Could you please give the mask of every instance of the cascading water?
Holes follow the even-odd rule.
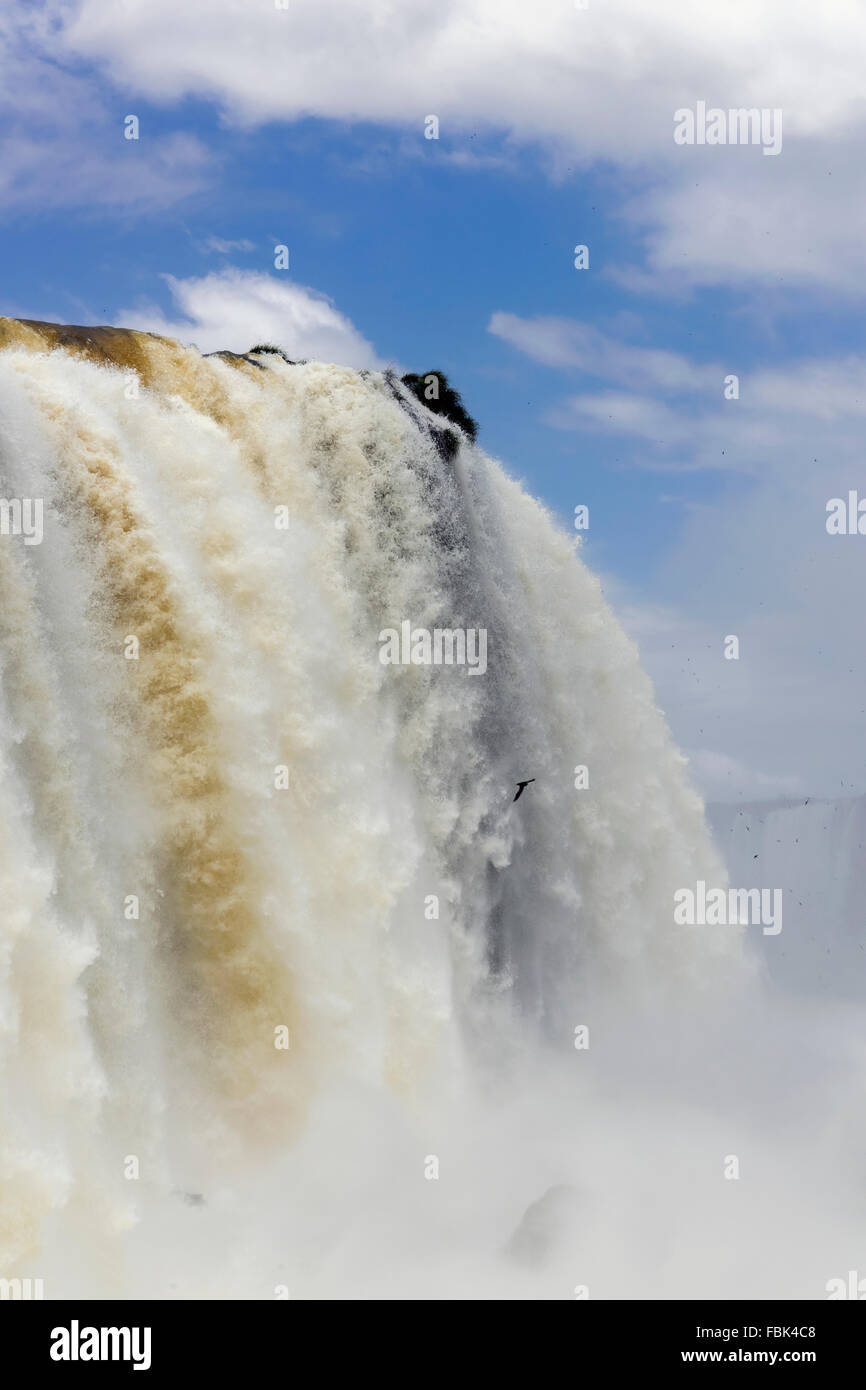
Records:
[[[723,874],[634,648],[606,607],[598,584],[544,511],[467,439],[443,449],[442,426],[393,377],[316,363],[290,364],[275,353],[207,356],[146,334],[0,321],[0,494],[43,503],[43,538],[0,535],[0,1104],[0,1273],[45,1276],[52,1294],[273,1297],[275,1288],[322,1298],[378,1292],[453,1292],[442,1243],[475,1212],[474,1251],[505,1262],[509,1230],[558,1163],[516,1158],[492,1178],[493,1151],[549,1106],[527,1081],[530,1054],[573,1067],[575,1027],[602,1019],[602,998],[627,1017],[660,1000],[698,999],[739,967],[738,934],[675,926],[673,891]],[[487,632],[486,666],[382,663],[382,632],[413,629]],[[444,1146],[463,1195],[449,1198],[427,1170]],[[483,1103],[516,1117],[508,1138],[469,1119]],[[510,1270],[484,1276],[472,1295],[512,1289]],[[524,1082],[537,1108],[530,1121],[516,1098]],[[515,804],[517,781],[535,778]]]

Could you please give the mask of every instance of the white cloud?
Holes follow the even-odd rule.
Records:
[[[224,255],[228,255],[238,252],[246,253],[254,250],[254,243],[248,239],[229,240],[214,236],[205,239],[201,246],[204,251]]]
[[[862,478],[862,448],[855,440],[833,435],[824,439],[824,456],[797,455],[797,419],[792,419],[786,445],[765,454],[765,471],[746,486],[730,488],[711,505],[696,504],[683,511],[681,531],[639,595],[620,586],[618,610],[637,641],[680,746],[694,751],[694,772],[706,795],[726,800],[799,792],[813,795],[842,796],[866,790],[866,753],[861,736],[866,710],[866,621],[858,596],[862,591],[866,537],[826,535],[826,499],[843,495]],[[726,660],[723,645],[730,634],[739,637],[739,660]]]
[[[866,412],[866,359],[852,355],[843,359],[809,360],[781,368],[763,370],[748,378],[748,395],[746,404],[765,410],[809,415],[820,420],[839,420],[843,417],[862,417]]]
[[[740,397],[736,400],[724,400],[725,383],[735,363],[697,363],[678,353],[631,344],[582,321],[550,317],[523,318],[507,312],[493,313],[487,330],[534,361],[560,369],[566,376],[603,383],[606,388],[568,396],[546,413],[545,422],[561,429],[596,429],[637,436],[657,447],[634,461],[660,468],[708,468],[763,476],[776,469],[787,476],[796,471],[814,479],[813,459],[848,459],[852,468],[861,450],[862,417],[866,414],[866,358],[852,354],[836,359],[806,359],[752,372],[738,372]]]
[[[341,119],[418,120],[420,129],[425,115],[504,126],[523,138],[555,138],[571,149],[620,157],[625,149],[651,151],[661,135],[673,151],[672,110],[700,96],[724,105],[783,106],[791,132],[808,135],[846,132],[862,118],[862,60],[866,45],[866,15],[856,0],[838,0],[829,15],[807,0],[733,0],[717,10],[661,0],[649,7],[641,0],[594,0],[584,12],[571,3],[528,6],[521,0],[450,0],[434,6],[420,0],[293,0],[288,7],[238,5],[235,0],[135,0],[116,6],[85,0],[68,13],[67,43],[78,52],[102,61],[123,81],[162,99],[176,99],[190,92],[218,98],[238,121],[257,122],[316,113]]]
[[[271,276],[231,268],[199,278],[181,279],[165,276],[179,316],[171,319],[155,306],[145,304],[119,311],[118,322],[194,344],[204,352],[225,349],[242,353],[262,340],[282,347],[290,357],[321,360],[353,367],[380,368],[385,365],[347,317],[338,311],[329,298],[315,291]]]
[[[558,428],[592,427],[616,434],[632,434],[658,446],[669,447],[689,440],[692,432],[687,420],[661,401],[624,392],[609,391],[594,395],[586,394],[573,397],[547,413],[544,421]]]
[[[104,84],[65,69],[51,60],[58,44],[42,13],[8,10],[0,23],[0,112],[4,126],[0,142],[0,205],[5,210],[28,206],[40,208],[108,206],[142,214],[161,210],[204,188],[212,173],[213,158],[199,139],[185,132],[146,133],[138,141],[124,139],[123,120],[130,108],[110,108],[104,99]]]
[[[704,749],[693,752],[685,751],[690,763],[692,777],[707,800],[726,803],[759,800],[768,800],[800,794],[803,790],[798,777],[768,775],[725,754]]]
[[[573,382],[590,376],[605,388],[568,397],[548,417],[562,428],[609,432],[640,441],[630,462],[644,468],[715,469],[729,475],[712,503],[691,498],[681,512],[681,528],[639,595],[609,579],[605,589],[638,644],[680,746],[689,751],[693,777],[707,796],[728,801],[799,794],[842,797],[866,789],[866,754],[861,733],[866,711],[866,614],[857,599],[863,588],[866,536],[828,536],[825,503],[854,489],[864,496],[863,417],[866,412],[866,357],[797,361],[740,375],[740,399],[725,401],[721,364],[700,364],[633,345],[584,323],[496,314],[490,329],[537,361],[550,364]],[[593,537],[616,524],[616,510],[593,510]],[[740,639],[739,659],[726,660],[723,643],[730,634]],[[626,388],[639,380],[645,394]]]
[[[675,172],[632,201],[625,211],[637,231],[645,236],[648,266],[661,283],[722,284],[734,279],[746,285],[765,284],[784,289],[796,284],[848,287],[862,294],[862,277],[866,262],[866,172],[861,155],[866,123],[861,121],[855,134],[844,136],[831,127],[820,135],[788,142],[779,158],[756,161],[744,157],[753,152],[745,149],[682,149],[689,163],[687,178]],[[811,98],[804,92],[803,102],[807,108]]]
[[[559,367],[574,367],[589,375],[603,379],[629,381],[632,385],[657,387],[669,390],[695,391],[717,384],[721,377],[721,369],[711,365],[696,365],[681,355],[666,350],[632,346],[601,331],[594,325],[577,320],[543,316],[527,319],[505,312],[493,313],[487,330],[542,364]]]
[[[500,132],[521,143],[541,142],[559,172],[595,161],[641,171],[645,189],[625,210],[648,236],[648,261],[654,275],[692,282],[802,280],[861,290],[866,263],[866,174],[858,157],[866,118],[861,82],[866,52],[866,9],[856,0],[836,0],[829,10],[809,0],[731,0],[719,7],[671,0],[593,0],[585,11],[564,0],[533,7],[522,0],[353,0],[292,0],[287,9],[222,0],[130,0],[120,6],[86,0],[60,8],[67,20],[62,39],[67,54],[96,60],[122,89],[166,103],[193,94],[219,102],[227,119],[246,126],[313,115],[344,121],[373,121],[422,135],[425,115],[437,114],[447,157],[455,157],[451,142],[475,131]],[[673,144],[673,112],[702,100],[711,105],[782,109],[785,141],[780,156],[768,160],[757,147],[684,147]],[[635,267],[611,267],[639,278]]]
[[[57,131],[38,135],[8,133],[0,144],[0,199],[5,210],[24,206],[46,208],[106,206],[142,215],[163,210],[206,186],[210,156],[198,139],[182,132],[167,136],[140,155],[125,153],[118,137],[117,153],[102,146],[93,128],[83,124],[75,128],[61,126]],[[129,142],[128,149],[136,150],[135,143]]]

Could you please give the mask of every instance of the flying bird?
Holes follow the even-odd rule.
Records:
[[[513,800],[512,804],[518,800],[522,794],[524,790],[530,783],[535,781],[537,779],[534,778],[518,782],[517,787],[517,791]]]

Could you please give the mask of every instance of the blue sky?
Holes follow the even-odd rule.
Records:
[[[23,210],[0,227],[0,252],[11,293],[10,314],[71,321],[137,324],[138,302],[172,313],[172,296],[164,275],[189,280],[230,267],[314,287],[329,296],[387,359],[413,371],[438,366],[451,375],[481,424],[483,442],[569,523],[576,503],[588,503],[592,517],[614,509],[617,525],[586,535],[588,558],[639,584],[669,545],[684,501],[713,497],[725,484],[726,470],[691,472],[674,485],[645,466],[642,443],[601,430],[560,428],[546,421],[571,386],[569,374],[534,362],[489,331],[492,314],[562,317],[624,329],[635,344],[688,352],[699,362],[720,359],[742,374],[769,349],[777,325],[746,332],[724,289],[692,290],[676,305],[619,287],[609,271],[639,259],[640,245],[606,210],[609,174],[586,171],[551,179],[535,151],[500,156],[501,140],[472,134],[426,140],[422,125],[409,134],[310,119],[241,133],[225,127],[214,104],[186,101],[169,114],[138,99],[140,139],[120,146],[132,168],[145,149],[181,127],[208,148],[218,172],[208,186],[159,210],[100,209]],[[115,144],[126,112],[120,101],[105,136]],[[589,246],[589,270],[574,269],[574,245]],[[274,269],[276,244],[289,246],[289,272]],[[480,167],[452,162],[467,148]],[[225,345],[240,351],[252,344],[238,338]]]
[[[861,144],[866,17],[844,5],[829,19],[801,0],[737,0],[725,7],[590,0],[586,11],[566,0],[472,0],[430,8],[414,0],[290,0],[287,10],[269,3],[54,0],[11,8],[0,29],[4,171],[0,176],[0,250],[4,313],[82,323],[119,323],[173,333],[208,350],[276,337],[297,354],[449,373],[480,424],[480,442],[569,526],[575,503],[591,506],[584,553],[641,648],[675,732],[708,796],[724,798],[849,794],[866,789],[862,728],[866,643],[859,602],[866,537],[828,537],[825,501],[866,483],[862,443],[866,382],[862,313],[866,244]],[[681,147],[673,141],[674,111],[699,102],[782,111],[784,147],[770,158],[756,145]],[[740,662],[721,658],[724,636],[741,635]],[[725,374],[739,374],[740,399],[723,399]],[[590,269],[574,269],[573,247],[589,246]],[[274,269],[275,245],[289,246],[290,270]],[[139,140],[123,139],[124,118],[138,116]],[[425,139],[425,116],[438,115],[439,139]]]

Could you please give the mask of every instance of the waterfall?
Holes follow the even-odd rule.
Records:
[[[790,993],[830,997],[840,1009],[863,998],[866,981],[866,944],[863,939],[864,893],[866,886],[866,796],[830,800],[811,797],[788,801],[709,806],[708,814],[733,881],[766,889],[772,888],[784,894],[786,919],[784,939],[774,944],[757,934],[751,944],[763,953],[769,977]]]
[[[0,722],[0,1273],[46,1275],[56,1293],[143,1291],[160,1296],[274,1296],[284,1259],[306,1259],[285,1278],[320,1296],[344,1289],[339,1252],[348,1229],[353,1143],[379,1176],[388,1126],[387,1162],[412,1164],[420,1188],[439,1135],[483,1093],[501,1107],[526,1079],[529,1055],[575,1065],[575,1030],[603,1016],[705,997],[740,970],[739,933],[675,925],[673,892],[698,880],[724,881],[702,810],[637,657],[569,536],[491,457],[423,408],[394,375],[288,361],[276,352],[208,355],[147,334],[0,320]],[[386,638],[409,631],[486,634],[486,663],[383,660]],[[267,1228],[301,1181],[307,1193],[291,1229],[291,1252],[244,1261],[237,1249]],[[220,1269],[223,1226],[238,1237]],[[485,1229],[481,1244],[497,1250],[508,1237]],[[41,537],[15,522],[41,513]]]

